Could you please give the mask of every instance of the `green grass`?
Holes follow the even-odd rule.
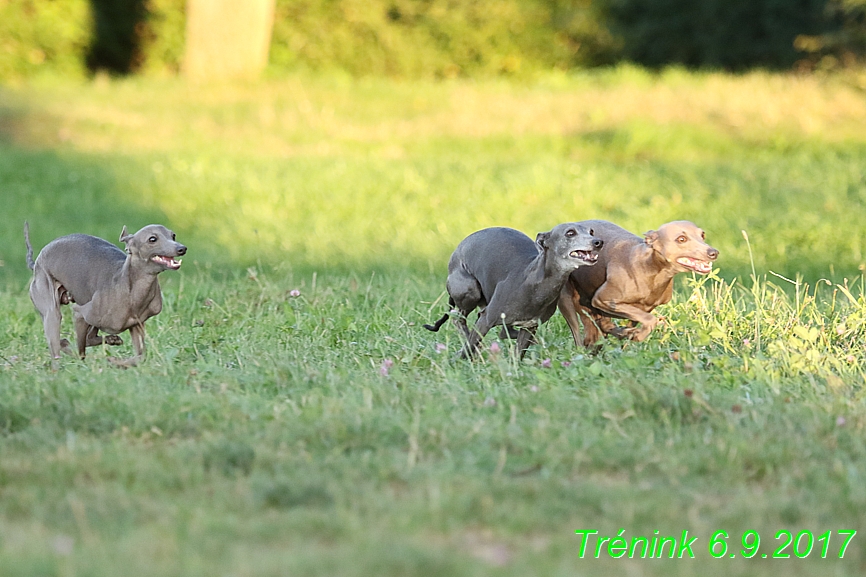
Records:
[[[77,85],[59,82],[0,90],[0,223],[0,574],[5,575],[756,575],[861,575],[866,562],[860,533],[838,560],[839,530],[859,529],[866,500],[863,253],[866,146],[866,112],[857,77],[722,76],[619,69],[533,83],[416,83],[303,77],[246,86],[198,87],[138,80]],[[479,227],[499,223],[534,233],[566,220],[608,217],[639,233],[674,218],[695,219],[722,254],[711,278],[681,278],[673,302],[657,311],[667,318],[646,343],[607,342],[597,357],[575,349],[562,318],[551,319],[523,363],[505,349],[473,364],[452,359],[460,346],[452,326],[431,334],[419,325],[441,314],[446,260],[457,241]],[[148,361],[132,371],[112,369],[100,348],[51,372],[39,320],[29,300],[20,225],[27,218],[37,250],[56,235],[79,230],[116,240],[121,228],[162,221],[191,249],[180,272],[162,274],[165,310],[148,323]],[[605,535],[696,535],[695,560],[581,559],[575,529],[596,529]],[[760,531],[762,553],[773,554],[778,530],[833,532],[829,556],[787,559],[711,559],[706,544],[719,528],[730,532],[730,551],[739,554],[743,531]]]

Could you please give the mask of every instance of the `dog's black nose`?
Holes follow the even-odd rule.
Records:
[[[714,260],[718,257],[719,252],[717,249],[713,248],[709,248],[707,251],[707,255],[709,259]]]
[[[603,240],[595,238],[592,242],[592,247],[596,250],[600,250],[603,246],[604,243]]]
[[[187,247],[183,245],[179,245],[177,251],[180,256],[185,255],[185,254],[187,251]]]

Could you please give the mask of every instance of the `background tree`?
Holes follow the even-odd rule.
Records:
[[[186,43],[182,71],[189,77],[199,79],[239,78],[258,76],[267,64],[274,19],[274,0],[187,0]]]

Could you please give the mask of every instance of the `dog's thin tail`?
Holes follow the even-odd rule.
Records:
[[[434,332],[438,332],[442,325],[447,321],[449,317],[449,313],[447,312],[438,320],[432,324],[424,324],[423,327],[428,330]]]
[[[25,221],[24,226],[24,237],[27,249],[26,258],[27,265],[31,270],[35,270],[35,263],[33,259],[33,249],[30,241],[29,234],[29,225],[27,221]]]
[[[433,332],[437,332],[441,327],[448,319],[450,313],[446,312],[439,320],[432,324],[427,324],[421,325],[426,329]],[[453,298],[449,298],[449,304],[452,309],[455,305]]]

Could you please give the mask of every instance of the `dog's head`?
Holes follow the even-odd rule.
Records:
[[[552,255],[566,267],[576,268],[580,266],[594,264],[598,258],[598,252],[603,246],[603,241],[594,236],[594,231],[586,224],[572,222],[558,225],[548,232],[537,233],[536,242],[540,249]]]
[[[134,258],[144,261],[156,272],[160,272],[164,270],[176,270],[180,268],[182,262],[174,258],[185,255],[187,247],[177,242],[175,233],[163,226],[152,224],[144,227],[134,234],[128,234],[126,226],[123,227],[119,240],[126,245],[126,252]]]
[[[719,251],[706,243],[704,231],[689,221],[674,221],[662,225],[655,231],[650,231],[645,234],[645,242],[664,258],[668,262],[677,268],[679,272],[692,271],[707,275],[712,269],[712,262],[719,256]]]

